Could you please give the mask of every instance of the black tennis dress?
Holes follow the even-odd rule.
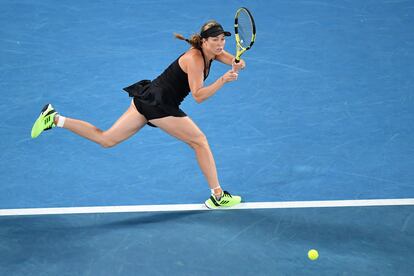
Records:
[[[148,120],[157,119],[169,116],[179,117],[183,117],[187,116],[185,112],[180,109],[179,106],[186,96],[190,93],[190,89],[188,80],[188,76],[181,68],[178,61],[183,54],[172,63],[169,66],[162,74],[152,81],[146,80],[142,80],[134,84],[123,89],[128,92],[130,96],[134,98],[134,103],[138,111]],[[204,65],[204,81],[207,77],[211,66],[212,60],[208,62],[209,63]],[[204,53],[200,50],[204,60]],[[155,127],[152,123],[147,123],[151,126]]]

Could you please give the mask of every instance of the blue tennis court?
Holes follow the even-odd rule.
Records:
[[[411,275],[414,270],[414,146],[414,80],[414,1],[217,1],[200,2],[179,0],[131,1],[16,1],[0,0],[0,90],[2,95],[0,133],[0,275],[210,275],[214,274],[239,275]],[[209,100],[199,105],[189,95],[181,107],[206,134],[215,157],[221,184],[225,189],[242,196],[245,204],[264,203],[315,202],[309,206],[298,208],[251,208],[209,212],[200,208],[184,211],[167,210],[172,204],[201,205],[210,193],[191,148],[158,129],[144,127],[138,134],[114,148],[105,149],[66,130],[54,129],[35,139],[30,138],[31,127],[44,104],[51,102],[62,115],[88,121],[103,129],[109,128],[131,103],[122,88],[138,80],[155,78],[189,46],[174,38],[174,32],[188,36],[197,32],[204,22],[215,19],[232,31],[235,11],[240,6],[247,6],[254,15],[257,27],[257,39],[252,49],[244,55],[247,66],[237,81],[226,85]],[[391,200],[391,205],[336,207],[322,208],[319,202],[330,201],[358,202],[358,200]],[[163,205],[163,211],[94,213],[94,207],[138,206],[145,207]],[[214,61],[207,85],[220,77],[229,67]],[[54,211],[60,207],[91,210],[81,214],[63,214]],[[14,209],[35,211],[30,215],[3,215]],[[319,259],[312,261],[306,257],[310,248],[319,250]],[[235,52],[234,38],[227,38],[226,51]],[[39,207],[50,210],[50,214],[35,214]]]

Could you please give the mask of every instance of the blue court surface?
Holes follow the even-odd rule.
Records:
[[[245,1],[126,0],[116,1],[58,1],[0,0],[0,157],[0,275],[391,275],[414,275],[414,31],[414,1],[393,0]],[[206,211],[202,206],[210,192],[190,147],[157,129],[145,127],[132,138],[113,148],[105,149],[64,129],[54,129],[35,139],[30,139],[30,130],[43,105],[50,102],[64,116],[85,120],[103,129],[109,128],[128,107],[131,101],[122,88],[139,80],[155,78],[189,46],[173,37],[174,31],[190,37],[208,19],[215,19],[232,32],[235,10],[241,6],[247,6],[254,15],[257,27],[257,42],[244,56],[247,66],[237,81],[226,85],[209,100],[199,105],[189,96],[181,106],[207,136],[215,157],[221,184],[226,190],[242,196],[245,208],[222,211]],[[206,84],[212,83],[230,68],[215,61]],[[312,247],[319,251],[319,259],[312,261],[306,257]],[[234,38],[227,38],[226,51],[235,52]],[[173,209],[176,204],[190,207],[187,211]],[[323,207],[325,202],[335,202],[331,207]],[[263,209],[265,204],[279,207]],[[291,201],[300,204],[292,209]]]

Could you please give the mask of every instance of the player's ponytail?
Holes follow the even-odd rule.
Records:
[[[202,41],[201,35],[197,34],[192,35],[190,39],[185,38],[183,35],[175,33],[174,36],[178,39],[183,40],[190,44],[193,47],[199,49],[201,49]]]
[[[213,20],[211,20],[203,24],[203,25],[200,31],[200,33],[192,35],[190,38],[190,39],[185,38],[184,36],[180,34],[174,33],[174,36],[178,39],[183,40],[190,44],[193,47],[199,49],[201,49],[202,45],[202,38],[200,34],[204,31],[212,27],[220,25],[217,21]]]

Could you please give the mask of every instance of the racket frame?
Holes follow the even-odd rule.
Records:
[[[236,63],[240,62],[240,58],[243,53],[251,48],[255,41],[256,37],[256,28],[255,23],[253,17],[251,13],[247,8],[243,7],[242,7],[237,10],[235,17],[235,21],[234,26],[235,30],[236,50],[236,54],[235,61]],[[240,42],[240,38],[238,29],[239,29],[238,17],[239,15],[242,11],[245,11],[248,15],[250,19],[250,21],[252,25],[252,32],[250,44],[246,47],[243,47]]]

